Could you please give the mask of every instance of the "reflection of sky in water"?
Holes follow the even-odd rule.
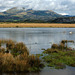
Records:
[[[15,40],[19,42],[24,42],[26,44],[30,51],[30,53],[35,53],[33,54],[37,53],[41,53],[40,52],[42,48],[48,49],[46,48],[50,48],[53,43],[58,43],[58,45],[60,41],[63,40],[74,40],[75,42],[75,28],[9,28],[11,29],[7,28],[2,29],[4,28],[0,28],[0,38],[3,39],[10,39]],[[71,47],[75,48],[75,44],[70,44],[70,48]],[[71,30],[73,33],[71,36],[69,33]]]

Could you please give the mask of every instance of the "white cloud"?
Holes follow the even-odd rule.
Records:
[[[13,7],[22,7],[31,8],[35,10],[51,10],[55,11],[59,13],[66,13],[71,15],[75,15],[75,0],[0,0],[0,12],[4,10],[9,9]]]
[[[15,1],[8,1],[9,4],[13,3]]]
[[[60,13],[58,14],[65,15],[70,15],[67,13]]]

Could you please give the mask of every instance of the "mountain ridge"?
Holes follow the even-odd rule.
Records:
[[[6,10],[8,11],[0,12],[0,22],[38,22],[36,23],[41,22],[47,22],[51,23],[49,22],[54,23],[66,23],[73,22],[73,24],[75,19],[74,18],[70,18],[74,16],[64,15],[66,16],[62,15],[61,15],[51,10],[36,10],[30,9],[26,9],[23,7],[21,8],[17,7],[13,7],[13,8]]]
[[[52,20],[58,17],[61,17],[63,15],[58,14],[55,12],[51,10],[41,10],[43,11],[39,10],[35,10],[29,9],[25,10],[25,8],[20,9],[16,7],[12,8],[4,12],[0,13],[0,21],[3,16],[5,18],[3,20],[7,21],[8,19],[9,22],[9,18],[12,22],[11,18],[11,16],[14,22],[14,17],[17,18],[18,16],[19,20],[38,20],[45,21]],[[7,20],[6,19],[5,17],[7,17]]]

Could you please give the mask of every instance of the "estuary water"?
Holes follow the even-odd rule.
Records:
[[[40,49],[45,49],[50,48],[53,43],[59,44],[61,41],[62,40],[74,40],[75,42],[75,28],[0,28],[0,39],[10,39],[18,42],[22,42],[25,43],[29,50],[30,54],[37,54],[42,53],[42,50]],[[46,67],[41,71],[37,73],[29,73],[21,74],[23,73],[19,74],[21,73],[17,74],[12,73],[14,74],[1,74],[4,75],[47,75],[45,74],[50,75],[75,75],[75,68],[73,67],[71,67],[67,66],[67,68],[62,70],[60,69],[61,70],[51,69],[47,67]],[[68,46],[74,48],[75,50],[75,43],[69,43]],[[71,32],[73,33],[70,33]]]

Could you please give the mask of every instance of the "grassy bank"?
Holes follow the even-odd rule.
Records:
[[[65,28],[63,27],[70,28],[75,28],[75,24],[62,24],[58,23],[60,24],[56,23],[0,23],[0,27],[4,28],[17,27],[15,28],[22,27],[54,27],[54,28],[56,27],[61,28],[59,27]]]
[[[37,55],[30,55],[28,49],[25,44],[24,44],[21,42],[18,43],[11,40],[0,40],[0,72],[30,72],[34,71],[34,72],[42,70],[40,69],[43,68],[44,65],[41,63],[41,61]],[[6,47],[2,47],[5,45],[6,45]]]
[[[43,56],[44,61],[48,64],[49,67],[52,67],[56,69],[62,69],[66,68],[66,65],[70,66],[75,67],[75,50],[74,50],[71,48],[67,47],[66,43],[70,42],[73,43],[75,42],[71,40],[72,41],[62,40],[60,44],[59,45],[57,44],[53,44],[51,48],[48,48],[46,51],[45,49],[43,53],[47,55]]]

